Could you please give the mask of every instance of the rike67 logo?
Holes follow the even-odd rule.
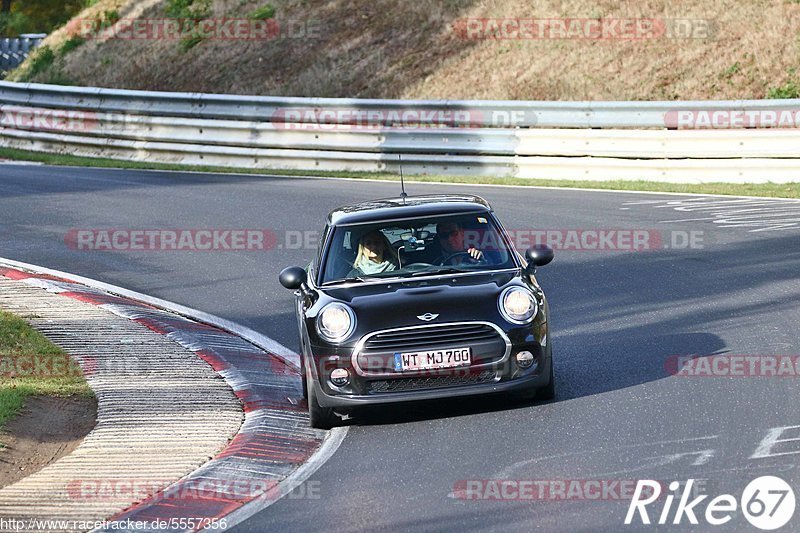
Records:
[[[654,480],[639,480],[627,512],[624,523],[628,525],[638,521],[646,525],[654,523],[661,525],[699,524],[698,516],[708,524],[714,526],[726,524],[736,517],[739,508],[747,521],[753,526],[762,530],[775,530],[787,524],[794,514],[796,503],[794,491],[787,482],[777,476],[762,476],[752,481],[746,486],[738,501],[732,494],[723,494],[706,501],[710,496],[703,494],[692,499],[694,480],[690,478],[684,485],[675,480],[669,484],[667,493],[662,495],[662,484]],[[664,502],[659,513],[657,502]],[[652,519],[649,511],[656,511]],[[682,485],[684,489],[678,494]],[[673,507],[677,498],[677,504]]]

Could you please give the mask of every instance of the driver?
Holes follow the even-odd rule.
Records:
[[[442,264],[449,257],[455,254],[463,253],[467,254],[475,261],[481,261],[484,257],[483,252],[473,247],[468,247],[465,245],[464,230],[462,226],[454,222],[444,222],[437,225],[437,237],[442,250],[442,255],[438,258],[437,263]],[[467,255],[460,255],[447,262],[449,264],[459,264],[468,259]]]

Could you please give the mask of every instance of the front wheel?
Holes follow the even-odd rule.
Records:
[[[549,380],[547,384],[541,387],[527,389],[513,393],[518,400],[528,402],[536,400],[543,401],[553,400],[555,397],[555,389],[554,366],[552,359],[551,360],[549,375]]]
[[[301,359],[301,372],[302,394],[304,399],[308,400],[309,396],[308,395],[308,380],[306,375],[307,369],[305,362],[305,357],[301,354],[300,361]]]
[[[555,389],[554,366],[553,362],[551,359],[549,381],[547,385],[538,389],[536,392],[536,399],[543,400],[553,400],[555,397]]]
[[[330,429],[338,424],[338,417],[334,414],[333,409],[320,406],[316,398],[316,389],[312,383],[307,383],[308,399],[308,404],[311,427],[319,429]]]

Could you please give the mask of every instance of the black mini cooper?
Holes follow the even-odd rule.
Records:
[[[534,275],[536,267],[548,264],[553,258],[552,250],[544,246],[528,248],[523,258],[516,250],[488,203],[480,197],[463,195],[431,195],[376,200],[341,207],[329,213],[318,251],[307,268],[289,267],[280,272],[280,284],[295,291],[302,352],[303,387],[308,401],[312,427],[329,428],[339,420],[334,412],[345,412],[362,405],[511,391],[528,398],[550,399],[555,395],[551,345],[548,338],[548,302]]]

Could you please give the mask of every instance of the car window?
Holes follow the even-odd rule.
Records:
[[[441,273],[481,271],[517,267],[512,254],[493,219],[487,213],[464,215],[450,215],[398,221],[342,226],[333,228],[324,267],[321,271],[321,283],[332,283],[347,279],[411,277]]]

